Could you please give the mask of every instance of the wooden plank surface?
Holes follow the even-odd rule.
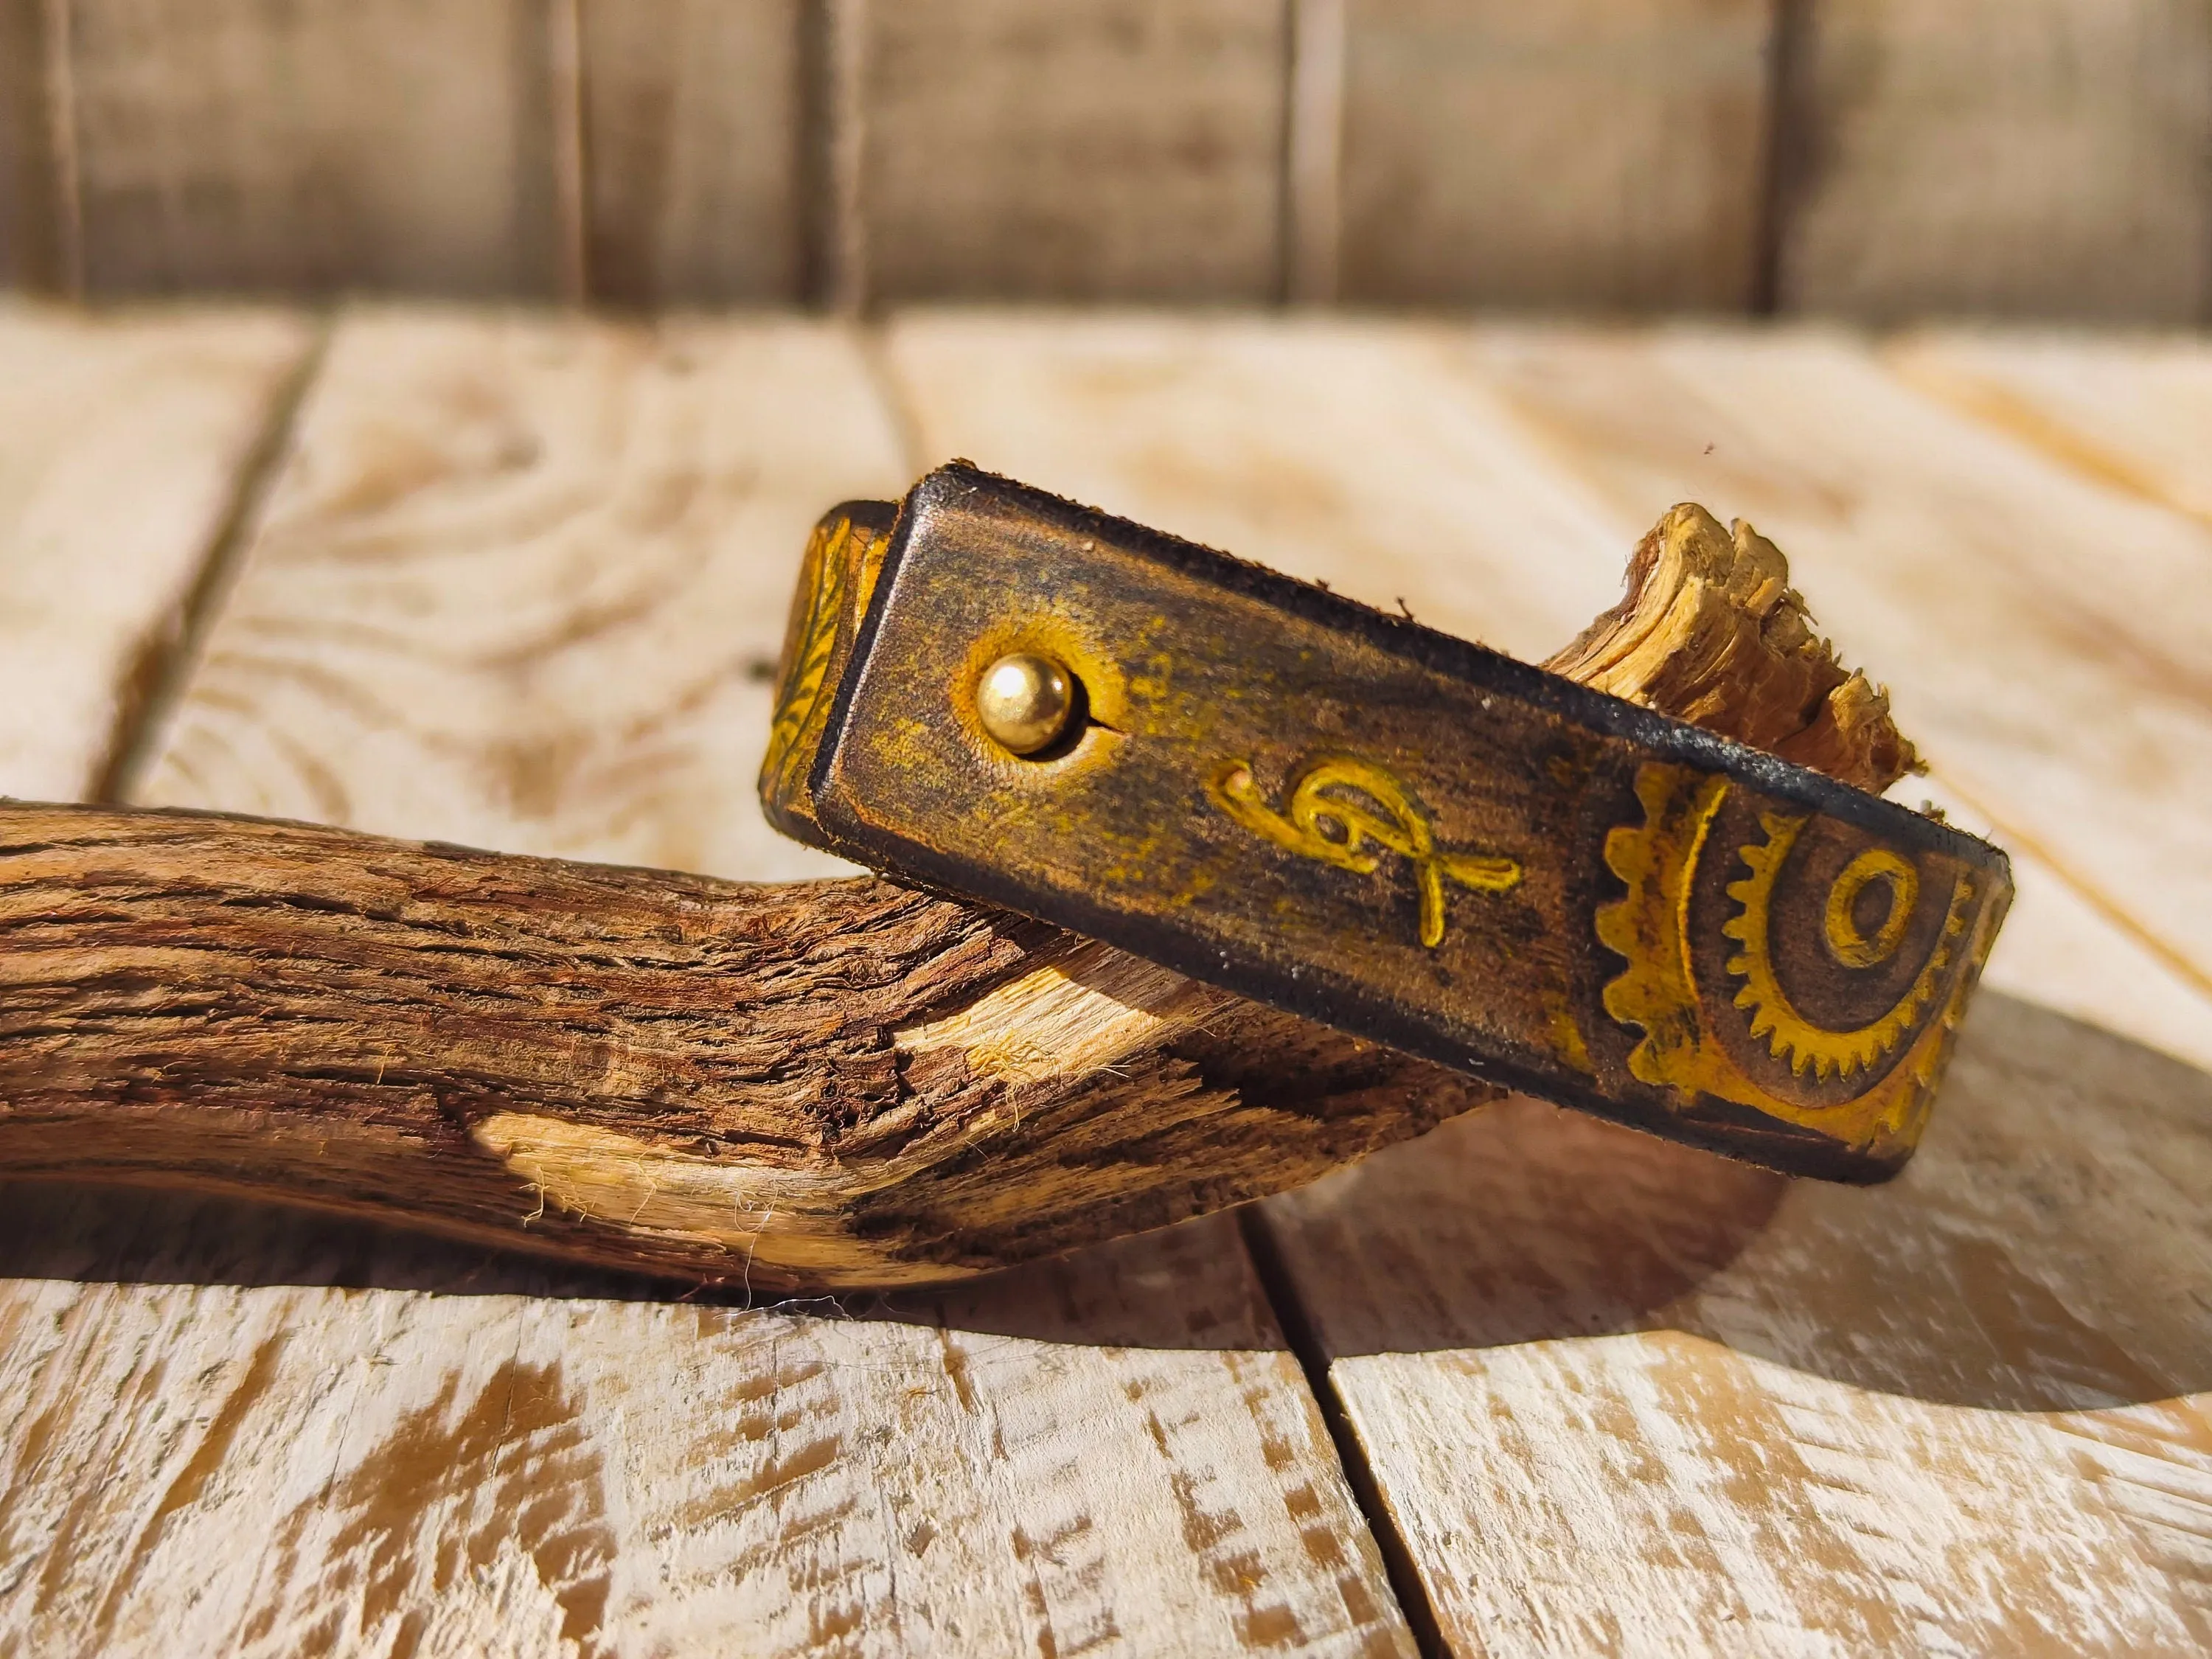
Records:
[[[1782,1182],[1525,1102],[1456,1126],[1268,1207],[1268,1221],[1331,1359],[1330,1374],[1452,1644],[1464,1652],[1705,1651],[2182,1654],[2212,1642],[2212,1352],[2204,1290],[2212,1249],[2203,1195],[2212,1176],[2212,1088],[2204,1073],[2013,997],[1990,994],[1975,1011],[1925,1147],[1895,1185],[1870,1192]]]
[[[52,290],[62,285],[64,274],[60,210],[64,166],[54,151],[55,113],[49,94],[48,9],[39,0],[0,0],[0,289]]]
[[[805,297],[803,146],[808,106],[802,82],[800,0],[580,0],[588,287],[592,297],[629,306],[795,301]]]
[[[1219,1218],[951,1296],[861,1310],[696,1306],[672,1289],[576,1278],[380,1233],[141,1197],[13,1193],[1,1205],[0,1482],[10,1557],[40,1563],[0,1586],[0,1648],[124,1652],[726,1653],[1409,1651],[1409,1640],[1297,1359],[1285,1350],[1231,1222]],[[368,312],[342,322],[146,794],[155,799],[311,813],[532,849],[789,874],[807,855],[774,850],[746,798],[767,708],[762,676],[807,521],[838,494],[896,488],[908,470],[851,335],[797,320],[627,329],[576,322]]]
[[[1285,11],[1274,0],[861,0],[847,9],[857,33],[856,98],[842,116],[856,126],[859,290],[875,301],[967,295],[1259,301],[1276,296],[1281,282],[1281,170],[1285,125]]]
[[[1778,287],[1785,309],[1867,318],[1975,314],[2200,323],[2212,303],[2212,15],[2191,0],[1806,0],[1808,26],[1784,94],[1790,133],[1784,155]]]
[[[586,857],[766,880],[848,868],[769,831],[753,798],[785,612],[808,530],[824,507],[847,496],[900,493],[908,471],[860,356],[847,336],[801,319],[601,329],[538,318],[369,310],[349,317],[299,417],[299,448],[249,532],[236,584],[140,796],[147,804],[212,806],[555,856]]]
[[[0,793],[33,798],[76,799],[96,789],[132,714],[167,665],[188,601],[234,509],[242,477],[280,416],[291,378],[310,345],[311,328],[289,315],[204,311],[94,318],[35,305],[0,305],[0,619],[5,632],[6,714],[0,717]]]
[[[355,0],[355,3],[273,6],[244,0],[68,0],[73,123],[87,289],[104,295],[201,290],[300,293],[358,288],[440,293],[550,295],[558,291],[566,252],[557,179],[556,0]]]
[[[1881,356],[1888,368],[1915,389],[2011,436],[2072,472],[2212,525],[2212,343],[2200,336],[2028,333],[2018,331],[1933,330],[1905,335],[1885,343]]]
[[[2185,1651],[2205,1642],[2212,1613],[2212,1235],[2203,1203],[2212,1152],[2212,1002],[2032,854],[2019,859],[2020,901],[1925,1149],[1900,1182],[1871,1193],[1783,1182],[1526,1102],[1475,1117],[1264,1208],[1270,1236],[1446,1640],[1460,1652]],[[1468,372],[1469,337],[1438,329],[969,317],[908,319],[890,348],[926,441],[1032,477],[1534,656],[1601,603],[1634,530],[1683,492],[1750,512],[1795,556],[1804,538],[1782,508],[1810,490],[1780,465],[1864,467],[1893,410],[1841,398],[1842,371],[1790,381],[1806,410],[1785,424],[1770,398],[1716,434],[1734,469],[1687,493],[1651,469],[1603,494],[1576,481],[1643,454],[1637,422],[1685,419],[1686,386],[1756,382],[1767,343],[1706,337],[1696,374],[1657,386],[1627,367],[1661,337],[1555,335],[1510,378]],[[1948,450],[1931,449],[1918,472],[1892,467],[1844,496],[1855,515],[1799,573],[1850,655],[1881,659],[1890,612],[1838,618],[1826,599],[1842,577],[1897,580],[1872,544],[1994,440],[1961,434]],[[1586,439],[1587,467],[1561,466],[1556,431],[1528,419],[1528,388],[1562,384],[1623,424]],[[2016,652],[2063,675],[2063,641],[1954,624],[1959,652]],[[2018,561],[2033,573],[2058,570],[2064,543]],[[1482,338],[1496,352],[1533,350],[1517,330]],[[2102,543],[2075,541],[2071,558],[2109,568]]]
[[[961,1298],[911,1299],[870,1316],[690,1304],[650,1286],[574,1279],[377,1234],[191,1201],[112,1202],[14,1188],[0,1224],[0,1259],[18,1276],[0,1300],[4,1554],[24,1566],[0,1592],[0,1645],[21,1653],[544,1655],[727,1654],[1410,1652],[1367,1534],[1345,1493],[1322,1422],[1245,1263],[1233,1224],[1219,1218],[996,1281]]]
[[[1617,598],[1627,548],[1582,490],[1552,470],[1504,411],[1474,395],[1448,363],[1458,329],[1422,323],[944,311],[911,313],[890,325],[885,354],[927,459],[966,455],[981,465],[1309,579],[1326,580],[1361,602],[1394,610],[1410,570],[1427,583],[1428,605],[1416,613],[1526,658],[1548,654]],[[1579,587],[1562,604],[1557,548],[1582,552]],[[1472,556],[1483,548],[1545,550],[1525,562]]]
[[[1767,58],[1774,9],[1766,0],[1588,0],[1536,7],[1504,0],[1348,0],[1344,37],[1341,293],[1352,301],[1604,310],[1746,309],[1754,297],[1770,94]]]

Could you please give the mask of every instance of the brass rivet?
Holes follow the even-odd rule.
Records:
[[[1075,682],[1064,665],[1029,652],[1001,656],[984,670],[975,691],[977,711],[985,731],[996,742],[1016,755],[1028,756],[1048,747],[1064,733],[1075,708]]]

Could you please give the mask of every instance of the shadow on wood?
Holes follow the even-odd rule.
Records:
[[[878,1289],[967,1277],[1185,1220],[1302,1185],[1500,1096],[1497,1086],[1191,981],[1155,964],[1018,917],[870,878],[767,885],[486,853],[266,819],[2,802],[0,819],[0,1173],[269,1197],[343,1214],[406,1219],[446,1236],[756,1291]],[[1553,661],[1565,675],[1881,792],[1914,761],[1880,693],[1820,640],[1772,544],[1685,504],[1666,514],[1633,555],[1626,596]]]
[[[1478,1350],[1629,1332],[1674,1331],[1855,1387],[1949,1404],[2044,1413],[2154,1401],[2212,1389],[2212,1338],[2201,1293],[2212,1227],[2212,1077],[2136,1043],[2017,1000],[1990,993],[1958,1057],[1938,1127],[1907,1175],[1875,1190],[1796,1182],[1528,1100],[1509,1100],[1267,1207],[1267,1224],[1303,1282],[1330,1281],[1337,1293],[1315,1298],[1332,1357]],[[585,1269],[352,1222],[214,1198],[31,1183],[0,1188],[0,1274],[30,1279],[398,1288],[434,1293],[745,1304],[745,1291]],[[1164,1348],[1220,1346],[1219,1331],[1162,1280],[1158,1300],[1091,1308],[1079,1286],[1138,1282],[1185,1249],[1222,1243],[1203,1220],[944,1289],[782,1299],[763,1291],[758,1304],[1036,1340]],[[1127,1257],[1109,1275],[1090,1272],[1103,1252]]]
[[[520,1252],[489,1249],[369,1222],[216,1196],[44,1182],[0,1182],[0,1278],[64,1282],[392,1290],[441,1296],[685,1304],[730,1312],[749,1307],[846,1321],[896,1323],[1048,1342],[1161,1350],[1237,1351],[1254,1346],[1237,1329],[1273,1333],[1272,1315],[1226,1322],[1206,1298],[1185,1296],[1190,1254],[1234,1251],[1235,1229],[1219,1218],[1206,1218],[944,1288],[791,1297],[584,1267]],[[1257,1284],[1243,1270],[1231,1276],[1257,1296]]]
[[[1511,1101],[1267,1207],[1269,1226],[1303,1287],[1313,1289],[1321,1338],[1331,1356],[1474,1351],[1633,1332],[1674,1332],[1860,1389],[1946,1404],[2022,1412],[2079,1412],[2212,1389],[2212,1324],[2203,1291],[2212,1254],[2212,1077],[2142,1046],[2002,994],[1988,993],[1960,1046],[1936,1126],[1906,1174],[1880,1189],[1840,1189],[1786,1181],[1526,1101]]]

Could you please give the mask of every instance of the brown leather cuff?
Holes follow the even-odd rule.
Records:
[[[1508,1086],[1790,1173],[1865,1182],[1894,1174],[1917,1141],[1956,1027],[2011,895],[2008,860],[1992,845],[1836,781],[1316,586],[956,464],[925,477],[902,503],[847,503],[814,532],[793,612],[761,797],[786,832],[895,875],[1066,927],[1230,990]]]

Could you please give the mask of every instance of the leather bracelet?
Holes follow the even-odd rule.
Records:
[[[923,478],[902,503],[848,503],[825,518],[809,546],[786,645],[761,798],[783,831],[902,878],[1061,925],[1222,988],[1504,1085],[1789,1173],[1867,1182],[1893,1175],[1910,1155],[2012,890],[2005,854],[1982,840],[1832,779],[1330,592],[954,463]]]

